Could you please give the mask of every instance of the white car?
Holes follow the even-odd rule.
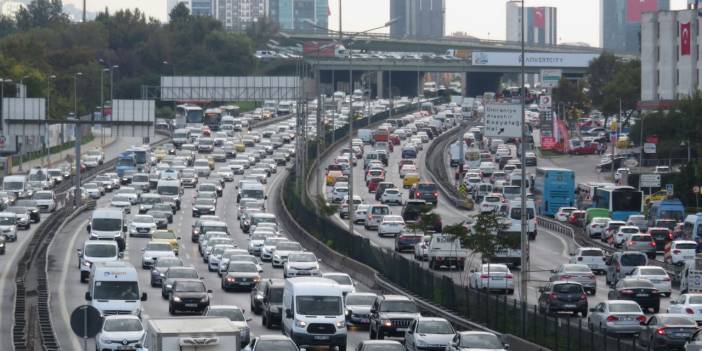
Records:
[[[672,290],[671,285],[671,279],[667,273],[662,267],[654,266],[639,266],[634,269],[630,275],[630,277],[645,279],[649,280],[654,286],[661,294],[666,296],[670,296]]]
[[[111,203],[110,202],[111,207],[113,207],[122,209],[126,213],[130,213],[131,211],[131,206],[132,204],[131,199],[129,196],[121,194],[116,194],[118,195],[113,196]]]
[[[567,222],[570,215],[573,211],[577,210],[577,208],[575,207],[560,207],[554,217],[555,219],[561,222]]]
[[[83,187],[86,191],[89,197],[93,199],[97,199],[104,195],[104,191],[102,189],[98,184],[94,183],[86,183]]]
[[[405,226],[404,220],[401,216],[395,215],[385,215],[382,219],[378,226],[378,235],[381,237],[388,235],[393,237],[399,234]]]
[[[349,190],[350,189],[346,186],[335,186],[331,194],[331,202],[334,203],[338,203],[342,202],[345,196],[348,196]]]
[[[142,251],[142,267],[145,269],[151,269],[154,265],[155,261],[160,257],[176,257],[171,245],[167,242],[152,241],[148,243]]]
[[[605,261],[605,255],[603,250],[599,248],[593,247],[580,247],[570,256],[569,263],[574,264],[584,264],[588,266],[594,273],[604,274],[607,268]]]
[[[614,242],[615,246],[622,246],[629,238],[633,234],[639,234],[640,232],[639,228],[635,226],[625,226],[620,227],[614,236]]]
[[[330,279],[334,281],[341,286],[343,295],[350,293],[356,292],[355,283],[349,275],[345,273],[331,272],[333,273],[326,273],[322,274],[322,277]]]
[[[220,168],[216,170],[216,174],[217,174],[223,179],[228,182],[230,182],[234,180],[234,172],[229,168]]]
[[[283,268],[284,270],[283,274],[284,278],[307,276],[320,276],[321,274],[318,260],[314,253],[301,251],[296,251],[294,252],[290,252],[285,263]]]
[[[15,213],[9,212],[0,212],[0,233],[6,237],[8,241],[17,241],[17,218]]]
[[[262,261],[271,261],[273,257],[273,252],[277,244],[278,243],[284,241],[288,241],[288,239],[284,237],[269,237],[265,239],[264,238],[264,242],[260,249],[260,257]]]
[[[591,221],[586,227],[586,231],[591,238],[596,237],[601,237],[610,220],[609,218],[603,217],[594,217]]]
[[[675,299],[671,300],[667,309],[667,313],[674,313],[685,314],[694,319],[698,324],[702,323],[702,294],[698,293],[689,293],[687,294],[682,294]]]
[[[132,205],[138,204],[139,200],[139,195],[136,189],[132,187],[122,187],[118,190],[117,195],[123,195],[129,198],[130,201]]]
[[[415,165],[407,164],[402,166],[399,172],[400,177],[403,178],[408,174],[411,173],[417,173],[417,169]]]
[[[154,218],[150,215],[138,215],[133,217],[131,222],[128,228],[129,232],[129,236],[137,236],[150,237],[151,235],[157,228]]]
[[[342,218],[348,218],[349,216],[349,201],[348,196],[349,195],[345,196],[341,205],[339,208],[339,216]],[[355,195],[353,197],[353,205],[354,211],[355,213],[355,209],[360,205],[363,204],[363,200],[361,196]]]
[[[358,205],[354,213],[355,217],[354,218],[354,224],[365,224],[368,210],[371,206],[367,204],[361,204],[359,205]]]
[[[36,204],[40,211],[41,212],[53,212],[56,208],[56,204],[54,191],[48,190],[42,191],[37,191],[33,194],[32,199],[36,201]]]
[[[456,332],[451,323],[444,318],[434,317],[424,317],[422,316],[411,322],[408,329],[405,333],[404,343],[406,351],[444,350],[451,342],[454,337]],[[428,348],[429,344],[432,348]]]
[[[144,344],[145,330],[139,317],[135,315],[107,315],[104,319],[100,333],[95,337],[96,345],[96,349],[101,350],[125,350],[130,348],[135,349],[137,344]]]
[[[402,205],[402,194],[399,189],[395,188],[386,188],[380,198],[380,202],[384,204],[388,204],[392,203],[393,204]]]
[[[496,290],[505,291],[509,294],[514,294],[514,278],[506,264],[482,264],[478,270],[471,270],[469,278],[469,287],[471,288],[483,290]]]
[[[484,212],[499,211],[500,207],[502,204],[502,198],[499,196],[493,195],[489,195],[484,197],[482,202],[481,202],[479,207],[481,213]]]
[[[203,313],[207,317],[223,317],[229,319],[232,326],[239,330],[240,334],[240,347],[244,347],[249,344],[251,337],[250,328],[247,321],[251,320],[245,317],[243,309],[233,305],[209,305]]]
[[[695,241],[687,240],[674,240],[666,245],[664,256],[664,262],[675,265],[684,265],[685,261],[690,261],[695,259],[696,253],[697,244]]]
[[[276,244],[275,248],[272,252],[272,259],[271,263],[273,268],[283,268],[288,259],[288,256],[293,252],[303,251],[302,246],[298,242],[290,241],[284,241]]]

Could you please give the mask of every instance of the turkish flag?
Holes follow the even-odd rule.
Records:
[[[543,7],[536,7],[534,8],[533,9],[533,21],[534,27],[539,28],[544,28],[545,26],[545,8]]]
[[[657,0],[627,0],[627,22],[640,22],[642,12],[655,12],[657,9]]]
[[[688,23],[680,23],[680,56],[689,56],[691,53],[691,25],[688,21]]]

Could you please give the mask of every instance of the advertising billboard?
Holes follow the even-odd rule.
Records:
[[[578,53],[526,53],[525,66],[529,67],[580,68],[585,68],[589,66],[590,61],[598,57],[598,54]],[[512,67],[521,66],[522,58],[520,52],[489,52],[481,51],[479,52],[473,52],[472,59],[472,64],[476,66],[493,66]]]

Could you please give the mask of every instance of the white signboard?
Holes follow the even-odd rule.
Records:
[[[252,101],[275,100],[293,100],[298,98],[301,93],[301,82],[299,78],[294,76],[161,76],[160,97],[162,101]]]
[[[155,100],[114,100],[112,108],[112,121],[121,122],[125,124],[113,125],[110,129],[111,135],[117,137],[153,137],[154,133],[155,111]]]
[[[554,88],[558,87],[559,82],[562,76],[562,69],[540,69],[541,82],[541,86],[545,88]]]
[[[572,68],[586,68],[593,59],[597,58],[600,54],[572,53],[526,53],[525,67],[549,67]],[[521,54],[517,52],[473,52],[472,57],[472,64],[476,66],[508,66],[510,67],[521,66]]]
[[[27,151],[35,151],[41,149],[40,137],[47,134],[45,123],[32,123],[28,124],[20,123],[9,123],[8,120],[29,120],[44,121],[46,118],[46,101],[42,98],[3,98],[2,111],[2,117],[3,131],[5,139],[4,146],[0,150],[4,153],[13,153],[19,150],[17,143],[21,144],[22,150]]]
[[[655,154],[656,152],[656,144],[652,143],[644,143],[644,149],[643,147],[644,153],[651,154]]]
[[[543,95],[539,97],[539,109],[542,110],[550,110],[552,107],[552,99],[550,95]]]
[[[641,188],[657,188],[661,186],[661,178],[660,174],[642,174],[640,175],[639,186]]]
[[[522,131],[521,104],[496,104],[487,104],[485,108],[485,135],[489,137],[504,138],[520,138],[522,135]]]

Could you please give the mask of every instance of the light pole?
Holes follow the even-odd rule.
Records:
[[[101,118],[104,122],[105,118],[105,114],[104,105],[105,104],[104,97],[104,73],[110,70],[108,68],[104,68],[101,70],[100,81],[100,101],[101,105],[100,106]],[[105,125],[101,123],[101,146],[104,146],[105,140],[105,131],[104,133]]]
[[[166,66],[170,66],[172,70],[172,74],[174,78],[176,74],[176,68],[174,63],[166,60],[165,60],[161,62],[163,63],[162,64]],[[177,109],[177,102],[174,96],[173,105],[173,112],[175,115],[175,113]]]
[[[119,68],[119,65],[112,65],[110,68],[110,97],[111,105],[112,105],[114,98],[114,71]]]
[[[50,104],[51,80],[56,78],[56,75],[47,75],[47,105],[46,110],[45,137],[46,159],[46,166],[49,167],[50,165],[50,137],[49,126],[48,122],[50,118],[50,109],[51,105]]]
[[[81,71],[74,74],[74,117],[76,121],[74,125],[75,142],[75,159],[76,175],[75,179],[74,200],[74,206],[77,208],[80,204],[81,196],[80,181],[81,175],[80,162],[81,164],[80,155],[81,139],[80,126],[77,122],[79,119],[77,113],[77,89],[78,79],[83,75]]]
[[[2,101],[4,97],[4,87],[5,83],[12,83],[13,81],[12,79],[0,78],[0,109],[2,106]],[[2,110],[0,110],[0,115],[2,112]],[[0,128],[2,128],[2,126],[0,123]]]
[[[22,173],[23,171],[23,158],[24,150],[27,138],[26,137],[26,133],[24,133],[24,123],[23,125],[23,133],[21,147],[19,151],[20,160],[19,167],[19,172]],[[23,110],[23,114],[22,118],[25,119],[26,117],[26,104],[25,100],[27,93],[26,87],[23,95],[22,93]],[[21,89],[24,85],[24,80],[30,77],[27,75],[25,75],[20,78],[19,84],[17,86],[17,94],[19,94]]]
[[[526,321],[528,301],[528,293],[527,286],[529,278],[529,246],[527,234],[526,192],[526,171],[521,172],[521,201],[521,231],[520,236],[522,256],[521,257],[520,294],[522,306],[523,335],[526,335],[527,327],[525,321]],[[521,44],[521,72],[520,76],[521,80],[521,148],[520,159],[521,165],[525,165],[526,138],[525,127],[525,96],[526,92],[525,85],[525,21],[525,11],[524,0],[521,0],[521,15],[520,22]]]

